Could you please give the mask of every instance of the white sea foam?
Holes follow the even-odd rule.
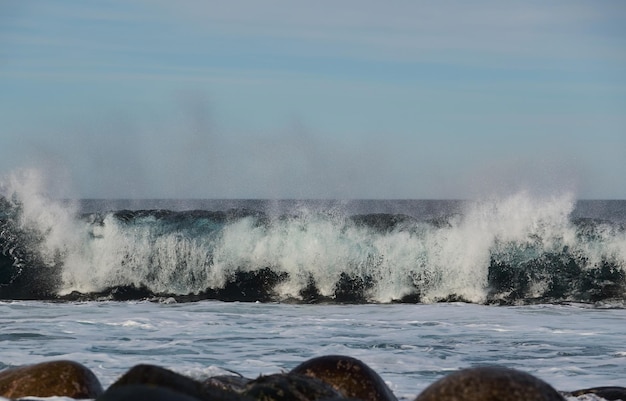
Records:
[[[56,359],[72,359],[92,369],[106,388],[133,365],[141,363],[155,364],[200,379],[230,370],[251,378],[289,370],[312,357],[333,354],[348,355],[362,360],[380,374],[398,396],[410,400],[434,381],[457,369],[480,365],[500,365],[528,372],[544,380],[559,390],[567,391],[598,386],[621,386],[626,369],[626,361],[623,355],[623,325],[626,309],[601,310],[571,306],[542,305],[518,307],[494,307],[457,303],[423,305],[311,305],[204,302],[165,305],[146,302],[128,302],[47,303],[23,302],[0,303],[0,323],[5,336],[0,364],[13,366]]]
[[[20,208],[19,222],[20,228],[32,233],[41,238],[39,249],[41,257],[49,266],[58,263],[61,256],[78,251],[75,247],[83,234],[81,225],[77,223],[75,205],[69,202],[64,203],[53,201],[47,196],[47,185],[44,172],[36,169],[24,169],[15,171],[0,179],[0,195]]]
[[[594,238],[581,240],[569,218],[576,202],[572,194],[540,198],[521,192],[508,197],[466,203],[466,208],[459,216],[446,216],[442,224],[415,221],[386,230],[353,223],[339,208],[324,212],[300,207],[292,217],[275,217],[267,225],[250,216],[225,223],[221,229],[187,232],[184,228],[165,231],[154,216],[144,216],[129,223],[123,222],[110,213],[99,223],[78,219],[75,207],[48,199],[42,174],[34,170],[23,170],[0,181],[0,194],[22,207],[20,223],[23,228],[37,233],[41,237],[40,252],[47,265],[62,265],[62,295],[73,291],[93,292],[124,285],[144,286],[157,293],[188,294],[221,287],[238,271],[254,271],[267,267],[278,273],[287,273],[288,277],[275,288],[282,298],[297,297],[312,279],[321,295],[332,296],[342,275],[373,282],[366,295],[369,300],[383,302],[399,299],[419,288],[422,302],[432,302],[454,295],[473,302],[484,302],[487,296],[489,267],[492,259],[509,263],[525,258],[531,260],[543,254],[558,253],[565,249],[591,267],[597,267],[605,260],[623,269],[626,265],[626,232],[608,224],[595,226]],[[539,295],[545,292],[549,281],[536,279],[530,283],[529,293]]]

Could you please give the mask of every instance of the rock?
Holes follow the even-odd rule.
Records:
[[[110,388],[96,399],[96,401],[136,401],[140,400],[163,401],[201,401],[200,399],[167,388],[148,385],[125,385],[123,386]]]
[[[294,374],[273,374],[275,375],[262,376],[250,382],[246,387],[242,394],[259,401],[311,401],[325,399],[329,399],[341,397],[341,394],[328,384],[320,380],[310,377]]]
[[[347,398],[354,398],[366,401],[396,401],[396,397],[378,374],[363,362],[357,359],[351,357],[335,355],[329,355],[311,359],[301,364],[292,370],[291,373],[300,374],[319,379],[329,384]]]
[[[58,396],[79,399],[95,398],[103,392],[102,386],[93,372],[81,364],[71,361],[59,360],[9,369],[0,372],[0,396],[7,398],[18,398],[30,396],[35,397],[45,397]]]
[[[563,401],[564,399],[555,389],[543,381],[527,373],[511,369],[499,367],[479,367],[457,371],[437,381],[428,387],[414,401]]]
[[[578,397],[586,394],[593,394],[610,401],[619,400],[626,401],[626,388],[617,386],[607,386],[601,387],[590,388],[578,390],[564,394],[570,396]]]
[[[209,387],[218,388],[222,390],[238,393],[240,393],[244,391],[246,387],[251,381],[251,379],[242,376],[226,375],[220,375],[211,377],[202,382],[203,388]]]
[[[132,385],[146,385],[160,387],[165,387],[186,394],[196,395],[201,392],[201,384],[197,381],[164,368],[158,366],[146,364],[141,364],[133,367],[125,373],[108,388],[113,388]]]
[[[188,377],[158,366],[145,364],[141,364],[135,366],[128,371],[109,387],[103,396],[110,397],[106,393],[122,387],[132,386],[137,388],[133,390],[128,390],[128,394],[132,394],[132,391],[144,391],[140,388],[146,387],[163,389],[167,389],[175,394],[185,395],[184,396],[201,400],[226,401],[241,401],[243,398],[237,394],[217,388],[205,386],[200,382]]]

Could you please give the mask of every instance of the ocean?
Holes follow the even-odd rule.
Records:
[[[198,379],[235,371],[250,378],[288,370],[313,357],[334,354],[356,357],[377,371],[399,398],[411,400],[431,383],[458,369],[484,365],[506,366],[531,373],[563,391],[602,386],[623,386],[626,375],[626,346],[624,331],[626,316],[624,309],[602,308],[583,304],[568,305],[491,306],[463,303],[409,304],[296,304],[205,301],[182,303],[139,301],[91,301],[79,302],[5,301],[0,304],[0,368],[57,359],[69,359],[80,362],[94,371],[104,386],[108,386],[132,366],[142,363],[155,364]]]
[[[561,391],[609,385],[626,386],[626,200],[578,200],[570,194],[537,197],[525,192],[476,200],[54,200],[21,181],[0,184],[0,369],[54,359],[72,359],[91,368],[106,386],[137,363],[152,363],[198,378],[231,371],[250,377],[287,370],[312,357],[338,353],[359,358],[378,372],[400,398],[412,399],[430,383],[460,368],[494,364],[519,369],[540,377]]]

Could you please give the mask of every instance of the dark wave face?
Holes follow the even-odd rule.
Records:
[[[179,211],[160,209],[99,211],[81,214],[75,208],[37,196],[25,197],[14,191],[0,198],[0,299],[51,299],[64,300],[107,299],[120,300],[173,297],[180,301],[215,299],[232,301],[331,302],[365,303],[466,301],[480,303],[514,304],[540,302],[623,302],[626,297],[626,231],[623,221],[580,216],[580,210],[568,196],[536,201],[524,193],[495,201],[465,202],[453,213],[444,201],[440,213],[422,214],[424,204],[414,200],[414,213],[351,213],[334,208],[300,206],[284,214],[249,208]],[[626,202],[617,202],[610,207],[623,215]]]

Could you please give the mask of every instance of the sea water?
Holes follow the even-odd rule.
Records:
[[[626,310],[573,305],[489,306],[462,303],[370,305],[316,305],[206,301],[182,303],[165,302],[69,302],[14,301],[0,303],[0,368],[57,359],[70,359],[82,363],[94,371],[106,387],[132,366],[141,363],[156,364],[199,379],[234,371],[248,377],[287,371],[309,358],[331,354],[348,355],[362,360],[380,374],[397,396],[411,400],[429,384],[457,369],[485,365],[500,365],[528,372],[546,381],[559,390],[569,390],[608,385],[623,386],[626,375]]]
[[[611,385],[626,386],[626,201],[579,201],[571,192],[538,196],[525,192],[476,200],[61,200],[47,198],[36,173],[27,171],[0,179],[0,368],[58,359],[72,359],[92,369],[106,387],[136,363],[152,363],[198,378],[233,371],[249,377],[286,371],[313,357],[335,353],[359,358],[380,374],[398,396],[411,399],[432,382],[460,368],[494,364],[526,371],[562,390]]]

